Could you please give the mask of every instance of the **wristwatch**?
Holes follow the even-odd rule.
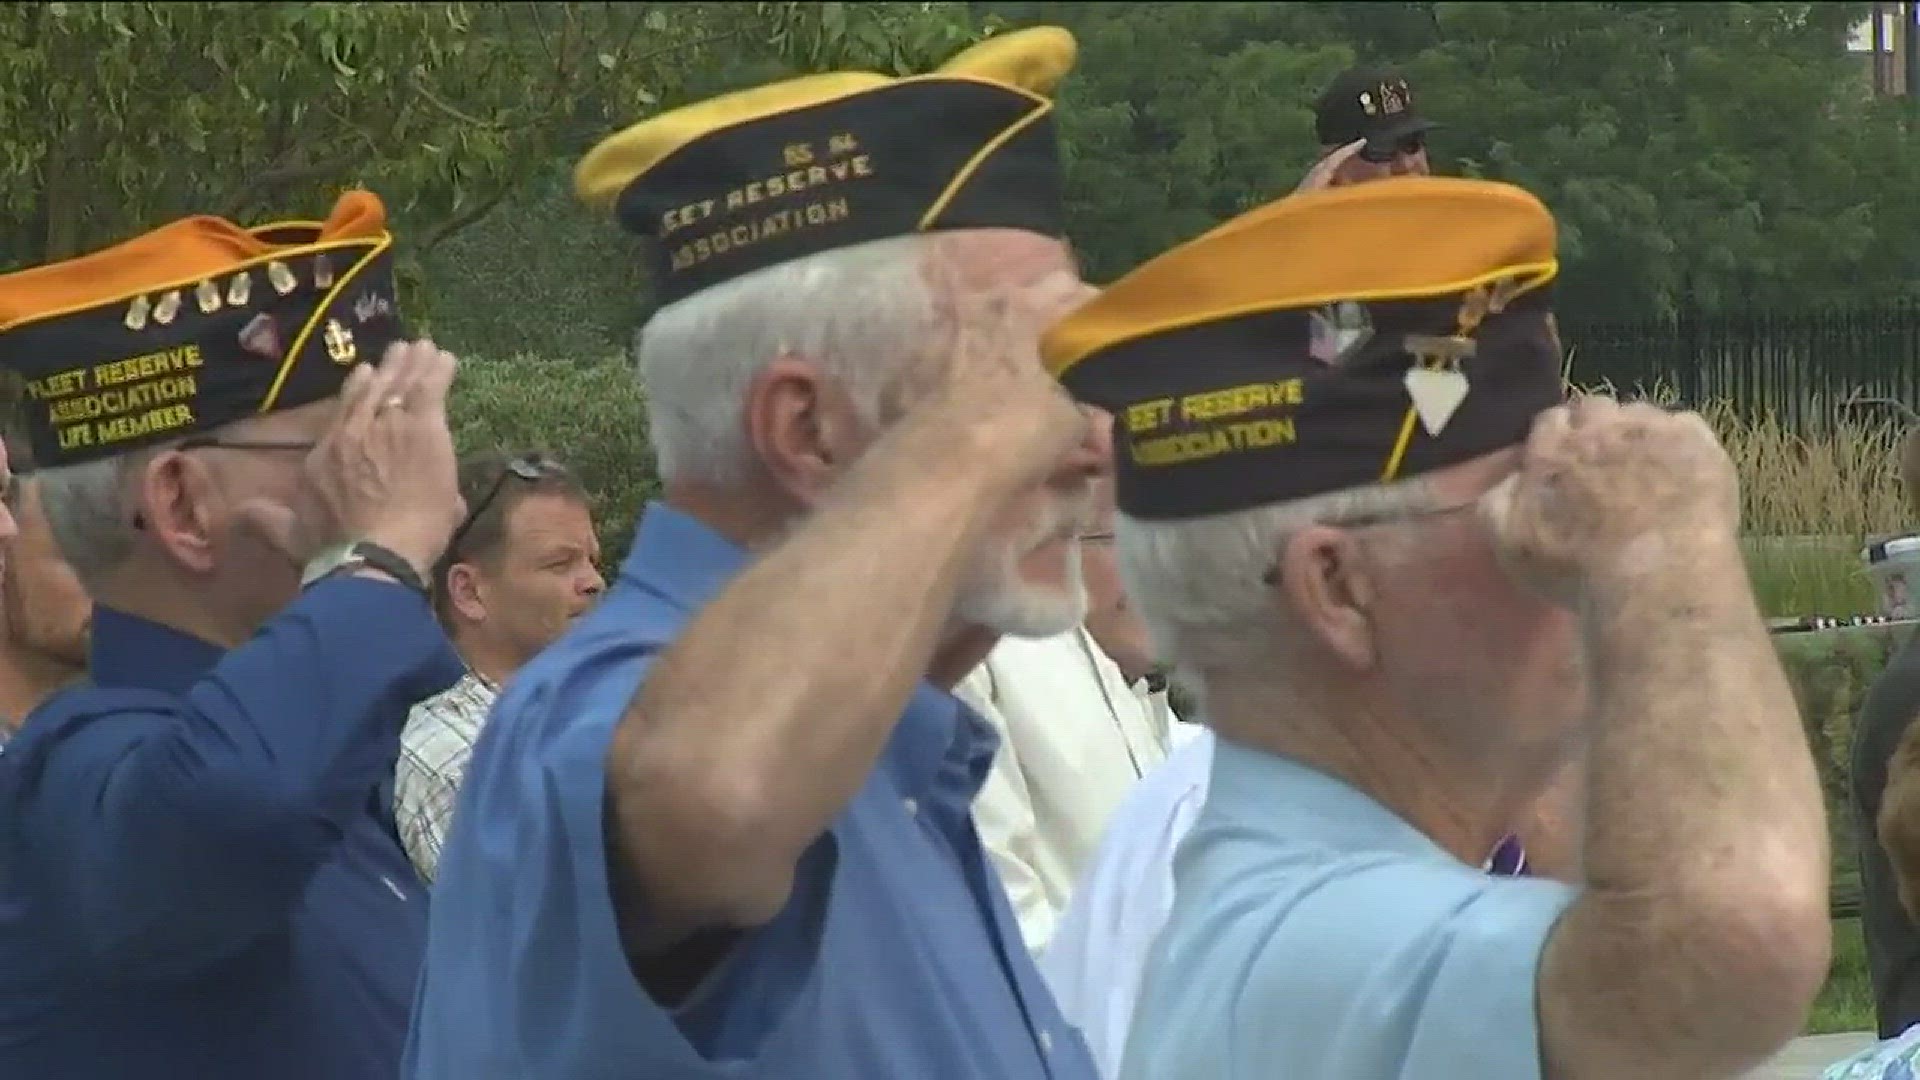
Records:
[[[372,569],[385,574],[425,597],[430,597],[430,588],[410,562],[390,549],[370,541],[362,541],[337,545],[325,550],[309,562],[302,575],[303,588],[321,579],[362,569]]]

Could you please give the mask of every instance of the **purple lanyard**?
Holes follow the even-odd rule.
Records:
[[[1528,872],[1526,853],[1518,837],[1510,834],[1502,839],[1482,866],[1484,871],[1495,876],[1527,876]]]

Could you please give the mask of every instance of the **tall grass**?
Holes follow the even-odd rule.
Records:
[[[1743,525],[1749,568],[1764,609],[1771,616],[1866,614],[1878,611],[1877,597],[1859,556],[1867,542],[1920,529],[1907,505],[1898,481],[1898,449],[1905,430],[1901,421],[1839,406],[1808,410],[1819,419],[1796,430],[1768,411],[1742,411],[1725,401],[1713,401],[1698,409],[1724,443],[1740,475]],[[1670,406],[1677,398],[1669,387],[1657,386],[1643,393],[1626,395]],[[1614,392],[1607,385],[1589,392]]]

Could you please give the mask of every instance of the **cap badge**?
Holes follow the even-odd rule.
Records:
[[[177,290],[172,290],[163,295],[154,308],[152,314],[153,320],[162,326],[171,324],[177,315],[182,304],[181,293]]]
[[[269,282],[276,293],[283,296],[292,292],[297,286],[297,281],[292,271],[285,263],[278,261],[273,261],[268,264],[267,273]]]
[[[242,272],[233,278],[228,287],[226,297],[227,303],[231,306],[239,307],[247,304],[251,294],[251,277],[249,272]]]
[[[211,280],[206,280],[201,282],[196,286],[195,293],[196,302],[199,309],[203,314],[212,314],[220,310],[223,302],[221,292],[217,284]]]
[[[1364,305],[1351,301],[1343,301],[1326,307],[1310,314],[1310,329],[1309,352],[1316,359],[1331,366],[1343,363],[1373,336],[1369,313]]]
[[[357,348],[352,332],[337,319],[329,319],[324,330],[324,342],[328,355],[336,364],[345,365],[353,363],[357,356]]]
[[[373,293],[365,293],[356,299],[352,310],[356,323],[365,323],[376,317],[391,314],[392,310],[391,305],[386,298]]]
[[[127,329],[131,331],[139,331],[147,325],[152,309],[152,304],[144,294],[135,298],[130,304],[123,321]]]

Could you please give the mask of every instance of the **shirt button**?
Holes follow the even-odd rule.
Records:
[[[909,815],[917,815],[919,807],[916,799],[909,797],[903,800],[903,805],[906,811]]]
[[[1052,1051],[1052,1045],[1053,1041],[1050,1032],[1046,1030],[1041,1030],[1038,1034],[1038,1042],[1043,1054],[1050,1054]]]

